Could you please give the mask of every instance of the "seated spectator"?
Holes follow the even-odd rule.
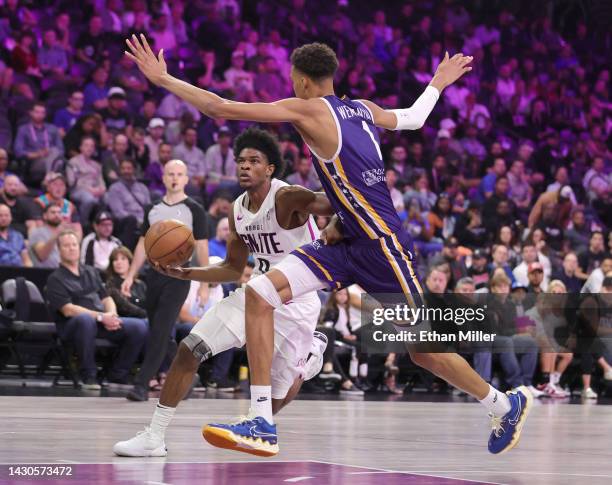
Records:
[[[512,268],[516,267],[520,258],[520,246],[518,243],[518,236],[516,228],[513,223],[512,225],[500,225],[496,233],[494,241],[495,244],[503,244],[508,250],[508,260],[509,264]]]
[[[115,303],[119,317],[132,317],[147,320],[146,303],[146,286],[145,282],[137,278],[133,282],[130,292],[129,298],[121,292],[121,286],[128,273],[131,262],[133,259],[133,253],[125,246],[114,248],[109,257],[109,263],[106,272],[105,284],[109,295]]]
[[[35,186],[39,185],[47,172],[52,170],[55,161],[62,158],[64,154],[64,146],[58,129],[53,125],[45,122],[46,114],[46,106],[42,103],[36,102],[29,112],[30,122],[20,126],[16,134],[14,149],[17,157],[26,159],[27,163],[26,171],[28,184]]]
[[[411,236],[418,251],[426,258],[442,250],[443,245],[440,241],[432,240],[433,235],[433,231],[427,219],[424,215],[418,198],[409,199],[407,209],[407,216],[403,223],[403,227]]]
[[[517,332],[516,321],[517,314],[514,303],[509,299],[510,289],[510,279],[498,272],[490,281],[490,297],[487,302],[487,314],[490,318],[491,332],[497,334],[491,345],[491,351],[499,354],[499,358],[504,374],[504,379],[511,388],[518,386],[525,385],[535,394],[540,394],[532,385],[537,363],[538,353],[538,344],[531,335]],[[484,375],[485,380],[489,377]]]
[[[60,267],[49,276],[47,284],[47,298],[56,320],[58,335],[63,342],[71,344],[79,357],[81,378],[85,389],[94,390],[100,389],[97,379],[95,356],[95,338],[104,338],[120,345],[120,349],[112,364],[108,374],[108,380],[114,383],[127,384],[129,373],[144,345],[149,331],[143,319],[118,318],[115,302],[108,294],[97,270],[89,266],[80,264],[79,243],[77,235],[71,231],[63,231],[57,238],[61,263]]]
[[[495,222],[499,202],[504,201],[509,201],[509,185],[508,178],[504,175],[496,177],[493,193],[486,200],[483,205],[482,211],[483,219],[490,232],[495,232],[495,230],[498,226]],[[511,221],[514,222],[514,216]]]
[[[583,274],[587,275],[597,268],[608,255],[604,241],[604,234],[600,231],[593,231],[590,238],[588,249],[578,255],[578,259],[581,270]]]
[[[58,129],[61,137],[63,138],[66,134],[75,124],[78,119],[83,115],[84,95],[81,90],[74,90],[71,94],[68,100],[68,105],[64,108],[59,109],[55,114],[53,119],[53,123]]]
[[[113,250],[123,245],[121,241],[112,235],[113,231],[113,220],[111,214],[105,211],[101,211],[94,217],[93,231],[86,236],[82,241],[81,246],[81,263],[90,266],[94,267],[102,272],[108,269],[110,255]]]
[[[118,181],[111,185],[105,197],[106,202],[112,214],[117,226],[116,233],[121,241],[129,248],[135,247],[139,233],[139,229],[144,219],[144,208],[152,203],[149,191],[146,185],[136,180],[135,174],[136,170],[134,162],[128,159],[124,159],[120,164],[120,177]]]
[[[198,110],[190,104],[184,101],[173,93],[168,93],[162,100],[158,109],[158,115],[167,121],[178,120],[186,112],[190,113],[195,123],[199,122],[202,116]]]
[[[76,42],[76,58],[83,67],[86,72],[93,68],[97,65],[101,64],[104,59],[108,58],[109,52],[108,53],[109,40],[108,36],[103,30],[103,23],[102,18],[98,15],[93,15],[89,20],[88,29],[79,36]],[[105,106],[94,106],[97,110]],[[103,98],[107,98],[104,94]]]
[[[52,28],[49,28],[44,31],[42,39],[43,43],[37,54],[37,62],[43,77],[43,89],[47,89],[51,86],[64,83],[69,80],[68,71],[69,64],[67,52],[59,43],[56,31]]]
[[[70,159],[67,165],[66,172],[67,181],[70,188],[70,197],[78,206],[82,226],[89,226],[91,214],[95,208],[100,202],[106,191],[105,183],[103,178],[101,164],[92,158],[95,150],[95,141],[93,137],[86,136],[81,140],[80,154]]]
[[[194,127],[190,126],[182,129],[182,141],[173,148],[173,158],[181,160],[187,165],[190,186],[194,187],[198,193],[204,185],[206,176],[206,162],[204,153],[197,145],[197,131]]]
[[[12,216],[12,227],[17,230],[26,238],[31,230],[37,226],[36,215],[34,204],[29,197],[23,195],[23,185],[16,175],[7,175],[5,179],[3,188],[0,191],[0,202],[6,205],[10,208]]]
[[[512,272],[512,269],[508,263],[509,255],[508,250],[505,246],[501,244],[493,245],[491,256],[492,254],[492,261],[489,266],[489,271],[492,273],[498,268],[503,270],[506,275],[509,279],[511,284],[515,282],[515,278]]]
[[[566,230],[564,232],[564,237],[569,243],[570,249],[578,254],[587,250],[589,245],[589,240],[592,233],[591,229],[587,223],[584,210],[580,208],[574,208],[571,213],[570,220]]]
[[[99,111],[107,130],[111,134],[125,133],[129,137],[131,135],[133,120],[131,114],[126,110],[127,104],[125,91],[119,87],[111,87],[108,92],[108,97],[107,106]]]
[[[437,199],[437,195],[429,189],[429,181],[427,175],[423,173],[415,174],[414,188],[405,192],[404,197],[405,206],[408,208],[410,204],[409,203],[411,199],[416,198],[418,201],[422,211],[426,212],[432,209]]]
[[[216,232],[215,238],[209,240],[209,256],[216,256],[225,259],[227,252],[226,243],[227,245],[227,239],[229,235],[229,225],[228,218],[224,217],[217,223]]]
[[[228,217],[234,200],[231,192],[221,189],[214,193],[211,200],[208,211],[208,225],[209,223],[208,232],[210,234],[216,234],[216,228],[220,220]]]
[[[577,277],[578,263],[578,258],[574,252],[569,252],[563,257],[562,267],[556,270],[553,270],[552,278],[562,283],[565,287],[567,292],[572,293],[579,293],[584,284],[585,280],[586,279]],[[550,287],[547,291],[551,292]]]
[[[433,230],[434,237],[445,240],[452,236],[454,232],[456,224],[456,219],[452,212],[452,208],[450,196],[446,193],[440,193],[433,209],[428,214],[429,223]]]
[[[165,123],[163,119],[159,118],[153,118],[149,121],[148,128],[148,134],[145,138],[145,144],[149,150],[150,161],[155,162],[159,161],[159,149],[164,140],[163,141],[165,127]]]
[[[295,167],[295,172],[286,178],[287,183],[294,185],[299,185],[307,188],[313,191],[317,191],[321,189],[321,185],[312,165],[312,159],[309,157],[300,157],[300,158]],[[403,209],[403,201],[400,193],[395,189],[396,192],[395,197],[392,192],[392,197],[394,200],[394,205],[400,213]],[[398,210],[398,205],[401,201],[401,209]],[[391,176],[391,181],[393,181],[393,176]],[[389,176],[386,181],[389,182]],[[395,176],[395,180],[397,180],[397,176]],[[397,199],[399,195],[399,202]]]
[[[146,131],[140,127],[135,127],[132,134],[127,158],[134,160],[137,168],[137,178],[143,178],[147,167],[149,166],[150,160],[150,155],[149,148],[145,143]]]
[[[96,150],[94,155],[98,156],[108,147],[108,133],[100,115],[97,113],[92,113],[81,116],[67,133],[63,140],[67,158],[71,158],[79,154],[81,141],[84,136],[90,136],[94,138]]]
[[[521,219],[526,220],[529,211],[531,207],[531,201],[533,194],[533,189],[529,183],[529,177],[525,170],[525,164],[523,160],[516,159],[512,164],[510,169],[507,174],[509,185],[509,196],[516,208],[517,212],[521,215]]]
[[[607,277],[612,275],[612,256],[608,255],[601,262],[600,266],[592,270],[580,292],[583,293],[599,293],[602,289],[603,280]]]
[[[476,249],[472,255],[472,263],[467,272],[467,275],[473,280],[476,290],[488,289],[490,274],[488,268],[488,261],[487,254],[481,249]]]
[[[220,127],[218,134],[217,143],[209,147],[205,154],[206,172],[206,190],[210,193],[220,187],[234,188],[237,183],[237,167],[234,156],[233,150],[231,146],[232,138],[230,130],[226,127]]]
[[[22,234],[11,227],[12,218],[10,208],[6,205],[0,203],[0,266],[32,267],[32,263]]]
[[[254,101],[254,77],[253,73],[245,70],[245,56],[243,52],[237,50],[232,53],[231,62],[231,67],[224,72],[224,78],[229,88],[233,93],[232,99],[237,101],[250,102]]]
[[[559,218],[558,216],[560,208],[557,204],[550,202],[543,205],[541,219],[532,227],[541,229],[546,236],[547,245],[554,251],[558,253],[562,252],[564,239],[563,238],[563,229],[559,223]]]
[[[431,266],[437,266],[443,264],[447,264],[450,269],[450,278],[447,282],[448,288],[453,288],[456,282],[467,275],[467,269],[464,260],[458,255],[458,241],[456,237],[451,237],[444,241],[444,245],[440,254],[431,258],[430,263]]]
[[[528,309],[534,305],[539,295],[544,293],[542,286],[544,275],[543,265],[536,261],[528,265],[528,275],[527,296],[525,303],[525,308]]]
[[[72,229],[82,238],[82,227],[79,220],[79,215],[75,205],[66,198],[66,190],[67,190],[65,177],[61,174],[57,172],[50,172],[45,175],[42,185],[47,191],[33,200],[42,210],[49,205],[54,204],[61,208],[61,212],[63,221],[68,223],[72,223]]]
[[[483,202],[487,199],[492,196],[495,188],[495,184],[498,177],[506,176],[506,163],[504,159],[500,157],[495,159],[487,174],[482,179],[479,186],[479,192],[480,202]]]
[[[526,316],[533,320],[535,324],[534,331],[534,336],[540,348],[540,362],[542,374],[542,383],[537,388],[550,397],[568,397],[569,393],[562,388],[559,384],[562,375],[573,359],[573,354],[557,343],[558,332],[568,325],[564,312],[565,303],[563,297],[568,291],[561,281],[553,280],[550,284],[546,296],[538,298],[536,304],[526,312]],[[549,295],[558,295],[553,298]]]
[[[477,204],[470,204],[470,205],[463,215],[458,221],[455,233],[461,245],[474,249],[480,248],[484,248],[487,242],[488,236],[486,229],[482,222],[482,216],[480,206]]]
[[[19,32],[18,43],[11,52],[11,65],[16,73],[27,75],[36,78],[42,77],[42,74],[38,65],[35,51],[36,43],[36,37],[32,32],[27,30],[20,33]]]
[[[59,266],[60,258],[57,245],[57,238],[62,231],[71,230],[76,233],[72,228],[72,224],[67,222],[63,222],[62,212],[60,207],[54,204],[50,204],[43,209],[42,216],[43,225],[33,229],[30,234],[29,238],[30,254],[34,267],[45,268],[56,268]]]
[[[111,151],[106,151],[103,155],[101,160],[103,176],[106,184],[109,186],[119,179],[119,168],[122,161],[128,158],[129,140],[127,136],[122,133],[116,133],[113,138],[112,147]]]
[[[547,288],[550,277],[550,261],[548,260],[546,265],[544,260],[545,256],[538,253],[537,249],[533,242],[527,240],[523,245],[521,251],[521,257],[522,261],[513,269],[513,276],[516,281],[526,287],[529,285],[528,274],[528,266],[535,262],[541,262],[544,270],[542,285],[543,289]]]
[[[163,180],[163,166],[172,159],[172,145],[165,143],[160,143],[156,160],[152,159],[146,168],[144,176],[152,198],[154,200],[158,200],[165,194],[166,190]]]
[[[124,89],[126,93],[126,98],[131,112],[138,110],[143,105],[144,99],[144,93],[148,92],[149,86],[146,78],[131,59],[127,55],[123,55],[112,71],[112,82],[116,85]]]
[[[606,171],[606,165],[603,157],[597,155],[593,160],[591,168],[585,175],[582,184],[587,194],[588,201],[592,202],[599,199],[602,200],[608,200],[612,189],[612,184],[610,180],[610,175]]]
[[[84,89],[84,104],[86,110],[94,110],[98,111],[108,107],[108,98],[109,91],[108,80],[109,74],[106,68],[102,66],[97,66],[93,71],[91,78],[91,82],[86,85]]]

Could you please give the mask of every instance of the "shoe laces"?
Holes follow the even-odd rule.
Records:
[[[494,434],[496,438],[499,438],[505,431],[503,427],[504,419],[503,417],[497,416],[492,413],[489,413],[489,416],[492,429]]]

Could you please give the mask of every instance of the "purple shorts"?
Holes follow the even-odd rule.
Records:
[[[366,239],[345,240],[335,245],[326,245],[320,240],[316,240],[293,251],[292,254],[300,258],[309,268],[316,275],[322,280],[328,282],[330,289],[338,289],[357,284],[370,294],[404,294],[407,302],[420,307],[422,290],[413,266],[412,240],[408,234],[401,232],[373,240]]]

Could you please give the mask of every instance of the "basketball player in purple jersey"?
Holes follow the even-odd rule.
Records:
[[[338,64],[335,53],[327,46],[317,43],[305,45],[294,50],[291,56],[291,77],[296,97],[269,103],[244,103],[230,101],[168,75],[162,49],[156,57],[143,35],[127,40],[131,57],[150,81],[190,103],[209,117],[264,122],[290,122],[310,148],[320,180],[342,226],[345,239],[333,246],[317,241],[297,249],[269,272],[249,281],[246,292],[246,338],[251,381],[251,408],[248,418],[231,424],[206,425],[204,434],[217,446],[252,453],[261,442],[262,448],[278,450],[276,427],[272,417],[270,371],[273,353],[273,311],[295,297],[318,289],[343,287],[356,282],[370,294],[392,293],[405,295],[406,303],[420,307],[422,290],[413,269],[410,237],[403,231],[384,180],[384,168],[376,127],[392,130],[421,129],[444,89],[470,70],[471,57],[456,54],[451,58],[446,54],[427,88],[409,109],[386,110],[369,101],[340,98],[335,95],[333,81]],[[490,412],[493,428],[488,445],[490,453],[499,453],[509,450],[517,444],[533,400],[529,391],[523,386],[504,394],[486,383],[460,355],[449,353],[420,353],[409,347],[410,357],[416,363],[482,402]],[[240,447],[247,440],[251,446]]]

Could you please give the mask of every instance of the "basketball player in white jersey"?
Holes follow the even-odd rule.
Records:
[[[270,134],[262,130],[250,128],[237,137],[234,148],[237,158],[239,184],[247,191],[236,199],[229,215],[230,233],[227,242],[227,257],[222,263],[198,268],[155,268],[161,272],[176,278],[215,283],[238,281],[251,253],[255,258],[255,274],[263,274],[272,268],[294,249],[319,238],[319,232],[311,214],[332,215],[332,207],[323,193],[316,193],[299,186],[291,186],[273,177],[282,171],[282,159],[278,144]],[[121,456],[142,457],[167,455],[164,434],[177,406],[190,389],[193,377],[202,361],[233,347],[242,347],[245,343],[245,294],[243,288],[239,288],[208,311],[193,328],[190,334],[181,342],[176,356],[171,366],[150,426],[129,440],[116,443],[112,451]],[[299,390],[303,380],[314,377],[322,366],[322,357],[327,341],[324,335],[314,332],[320,311],[320,301],[315,291],[294,299],[290,304],[281,307],[274,313],[275,333],[275,347],[272,370],[272,404],[275,413],[292,400]],[[263,450],[254,453],[264,456],[276,454],[277,450]],[[250,443],[246,441],[235,445],[249,447]]]

